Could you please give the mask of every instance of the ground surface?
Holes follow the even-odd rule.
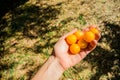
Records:
[[[120,59],[119,61],[120,55],[120,37],[119,39],[120,33],[120,0],[39,0],[26,0],[23,2],[10,2],[15,4],[10,7],[5,5],[4,0],[1,3],[0,9],[4,9],[5,10],[1,12],[0,21],[0,79],[3,80],[29,80],[36,72],[51,54],[54,45],[61,35],[62,35],[70,31],[75,28],[82,29],[92,24],[99,26],[101,33],[102,36],[96,49],[77,65],[71,68],[64,72],[65,73],[61,76],[60,80],[116,80],[120,79]],[[7,4],[11,5],[9,0]]]

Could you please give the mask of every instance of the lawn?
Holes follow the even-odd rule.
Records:
[[[119,80],[120,78],[120,43],[120,4],[120,0],[26,0],[22,1],[16,0],[11,1],[7,0],[4,0],[0,1],[0,35],[0,80],[30,80],[49,57],[52,53],[54,45],[61,36],[74,29],[75,28],[77,28],[81,30],[89,26],[90,25],[97,25],[100,29],[102,37],[101,38],[96,49],[92,52],[83,60],[78,64],[73,67],[70,68],[64,72],[60,79],[61,80]]]

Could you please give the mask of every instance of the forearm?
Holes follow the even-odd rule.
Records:
[[[61,66],[58,59],[54,56],[50,56],[50,57],[42,67],[33,78],[32,80],[58,80],[64,71],[63,67]]]

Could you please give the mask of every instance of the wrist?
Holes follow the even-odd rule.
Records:
[[[51,55],[53,56],[50,56],[48,60],[46,62],[42,67],[33,78],[32,80],[59,80],[59,79],[65,70],[64,69],[61,65],[59,61],[60,60],[55,57],[55,56]]]
[[[52,56],[49,57],[48,62],[50,62],[50,64],[47,70],[46,69],[47,75],[50,75],[47,77],[48,78],[44,80],[60,80],[59,79],[65,70],[64,69],[61,65],[58,58],[52,55]],[[50,78],[51,78],[52,79],[50,79]]]
[[[60,60],[56,57],[52,55],[53,56],[50,56],[51,61],[55,61],[52,63],[54,63],[56,67],[61,71],[59,72],[64,72],[65,70],[63,66],[61,65]]]

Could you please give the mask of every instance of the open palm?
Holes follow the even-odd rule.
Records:
[[[93,44],[89,46],[89,48],[83,51],[80,51],[80,53],[75,55],[70,54],[69,50],[67,49],[69,49],[69,45],[66,43],[65,39],[68,35],[72,34],[78,30],[76,29],[74,29],[74,30],[61,37],[55,45],[54,47],[55,55],[60,61],[60,62],[64,69],[66,69],[72,66],[73,66],[79,62],[84,58],[85,58],[87,54],[91,52],[91,51],[95,49],[96,46],[98,41],[100,38],[100,34],[96,35],[96,39],[90,43]],[[83,31],[89,30],[89,28],[88,28]]]

